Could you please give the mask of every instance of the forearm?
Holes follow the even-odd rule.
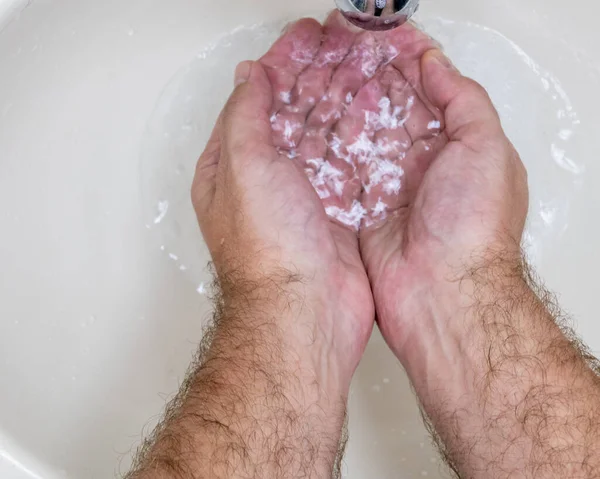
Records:
[[[426,331],[412,336],[411,346],[399,352],[414,384],[425,411],[444,446],[444,451],[455,468],[465,478],[515,477],[586,478],[600,474],[600,384],[583,350],[563,333],[557,323],[547,299],[538,297],[532,289],[518,261],[495,259],[489,264],[472,269],[461,281],[438,291],[432,291],[422,326]]]
[[[299,308],[296,300],[277,301],[278,292],[232,303],[227,300],[220,307],[210,346],[167,414],[164,424],[158,429],[132,478],[212,478],[259,477],[264,478],[331,477],[336,469],[344,420],[348,384],[340,379],[333,365],[324,357],[317,339],[311,344],[299,344],[293,330],[305,321],[304,315],[318,313],[305,307]]]

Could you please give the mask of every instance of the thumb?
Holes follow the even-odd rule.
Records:
[[[238,156],[242,158],[250,156],[254,152],[263,150],[268,147],[272,148],[272,130],[269,117],[273,101],[271,84],[265,70],[259,62],[246,61],[239,64],[235,73],[235,83],[236,87],[229,99],[223,111],[223,119],[224,135],[222,140],[233,160]]]
[[[464,76],[455,68],[447,57],[438,49],[426,51],[421,60],[422,79],[425,92],[432,104],[440,110],[444,116],[447,135],[450,141],[459,141],[476,150],[480,150],[492,138],[496,138],[499,133],[504,137],[499,117],[496,110],[484,88],[476,82]]]
[[[241,62],[236,69],[235,76],[235,89],[217,120],[212,133],[203,152],[198,161],[192,188],[192,200],[199,218],[206,216],[216,190],[217,169],[220,162],[227,158],[238,158],[243,159],[250,156],[249,151],[253,145],[271,145],[271,128],[268,116],[272,103],[271,86],[263,67],[258,62]],[[225,149],[230,154],[223,157],[221,153]]]

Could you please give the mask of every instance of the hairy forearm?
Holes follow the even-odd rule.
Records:
[[[206,340],[207,348],[191,372],[178,397],[169,408],[165,419],[145,447],[134,470],[129,477],[137,479],[160,478],[265,478],[330,477],[335,474],[345,416],[347,385],[330,376],[329,363],[320,353],[318,340],[299,348],[293,336],[295,326],[303,324],[303,315],[317,313],[278,290],[268,294],[252,292],[252,298],[221,301],[216,314],[216,324]]]
[[[429,329],[428,333],[415,336],[412,346],[401,354],[422,403],[425,415],[429,418],[450,464],[461,477],[470,478],[530,477],[559,478],[597,477],[600,473],[600,381],[590,365],[591,358],[564,328],[559,325],[561,321],[550,297],[542,291],[534,292],[531,282],[519,261],[509,261],[502,255],[472,270],[456,285],[461,294],[449,295],[438,291],[430,297],[428,312],[423,327]]]

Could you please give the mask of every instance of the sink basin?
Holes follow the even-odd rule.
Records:
[[[0,477],[5,479],[104,478],[125,473],[140,439],[150,431],[181,382],[210,313],[210,303],[203,291],[210,278],[201,266],[209,260],[187,204],[190,166],[213,118],[224,101],[228,84],[209,97],[198,86],[193,100],[207,112],[180,140],[184,165],[176,176],[147,173],[174,172],[172,131],[181,131],[185,109],[186,89],[202,81],[204,52],[230,52],[219,61],[224,76],[231,67],[244,28],[261,23],[271,26],[306,14],[321,17],[333,2],[322,0],[291,2],[231,0],[224,10],[218,2],[138,0],[0,0],[0,265]],[[537,269],[575,321],[577,330],[594,351],[600,349],[600,327],[594,302],[600,259],[594,248],[600,242],[600,196],[599,127],[600,36],[595,19],[600,7],[593,2],[490,0],[483,2],[424,0],[416,20],[443,44],[458,66],[488,87],[508,131],[528,167],[532,189],[531,217],[526,246]],[[350,440],[343,469],[345,478],[443,477],[442,468],[420,420],[417,405],[401,368],[375,332],[354,381],[350,401]]]

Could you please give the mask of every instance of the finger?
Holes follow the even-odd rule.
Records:
[[[305,18],[290,25],[281,37],[277,40],[266,54],[259,60],[265,69],[272,85],[275,96],[273,111],[277,113],[285,104],[290,104],[292,91],[300,73],[312,63],[321,43],[322,27],[316,20]]]
[[[333,73],[338,66],[345,58],[353,44],[356,34],[349,27],[342,15],[337,10],[329,15],[324,24],[323,30],[324,34],[322,43],[311,65],[299,75],[293,94],[295,101],[293,105],[295,111],[305,115],[313,108],[318,100],[322,98],[330,84]]]
[[[337,122],[328,138],[328,144],[331,155],[338,161],[342,161],[350,165],[358,172],[362,165],[366,163],[373,154],[374,150],[373,140],[375,133],[375,129],[372,124],[372,119],[379,109],[379,104],[385,92],[385,88],[382,84],[378,76],[367,83],[364,87],[360,89],[351,103],[345,106],[346,111],[342,118]]]
[[[359,164],[360,177],[363,185],[362,203],[368,213],[363,224],[367,227],[385,219],[389,213],[409,204],[414,192],[414,185],[420,182],[436,150],[431,148],[439,132],[440,122],[435,121],[431,112],[427,109],[414,90],[397,69],[389,65],[384,67],[379,77],[384,92],[377,105],[377,110],[369,115],[369,128],[375,132],[368,157]]]
[[[423,84],[425,93],[435,107],[443,113],[446,125],[446,133],[450,141],[459,141],[480,152],[493,138],[504,138],[498,114],[484,88],[474,81],[463,76],[459,72],[444,55],[441,51],[435,49],[427,52],[421,60],[421,66],[423,73]]]
[[[390,63],[400,72],[425,105],[433,114],[437,113],[435,109],[426,96],[422,83],[421,58],[427,51],[437,47],[437,42],[410,23],[407,23],[396,29],[381,33],[380,41],[385,43],[388,47],[388,55]],[[439,122],[443,118],[437,118]]]
[[[344,187],[337,190],[330,188],[330,194],[323,201],[326,211],[333,219],[354,230],[358,229],[366,212],[359,200],[362,186],[359,174],[374,154],[376,147],[373,142],[374,131],[368,121],[369,115],[375,113],[384,92],[384,88],[379,78],[375,77],[359,90],[352,102],[345,107],[347,111],[337,124],[329,137],[326,159],[328,164],[340,172],[345,181]]]
[[[312,111],[307,121],[307,125],[329,128],[337,121],[345,108],[363,85],[375,75],[384,58],[384,51],[371,33],[366,32],[358,35],[350,51],[334,73],[330,85],[326,94]]]
[[[271,124],[268,116],[273,102],[271,85],[265,71],[259,62],[248,62],[240,63],[236,70],[236,87],[229,99],[223,111],[223,119],[222,142],[228,153],[227,158],[231,161],[245,161],[249,159],[256,160],[262,158],[268,158],[273,150]]]
[[[371,140],[374,133],[367,123],[367,112],[374,113],[384,91],[378,77],[371,80],[360,90],[350,104],[343,106],[347,111],[324,142],[327,129],[320,129],[314,135],[312,130],[307,134],[302,146],[302,155],[316,155],[305,160],[305,172],[319,195],[328,215],[337,222],[352,230],[358,230],[365,212],[359,201],[361,189],[361,182],[358,174],[362,163],[367,161],[373,147]]]
[[[275,145],[283,149],[294,149],[302,140],[302,130],[298,130],[299,134],[292,134],[289,139],[284,136],[286,123],[291,126],[305,125],[307,116],[314,107],[316,103],[322,99],[331,82],[334,71],[347,55],[354,41],[356,33],[348,24],[340,13],[336,10],[329,15],[324,24],[324,35],[322,44],[312,64],[300,74],[292,93],[292,100],[290,105],[285,105],[273,118],[275,134],[274,139]],[[301,151],[314,150],[314,144],[321,129],[313,127],[304,129],[308,144],[298,148],[299,155],[302,155]],[[320,134],[323,146],[324,146],[324,135]],[[304,156],[305,160],[318,156],[314,156]],[[332,119],[336,115],[335,111],[331,111]],[[309,134],[314,129],[314,135]]]
[[[431,110],[436,108],[427,106],[417,92],[399,72],[390,88],[388,93],[391,105],[399,111],[400,123],[409,135],[411,143],[430,137],[441,130],[443,122],[437,119]],[[441,118],[441,114],[438,110],[437,115]]]

